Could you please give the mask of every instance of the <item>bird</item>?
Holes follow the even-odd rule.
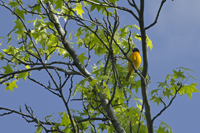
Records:
[[[138,48],[133,48],[132,51],[132,53],[129,58],[133,63],[136,69],[139,68],[139,67],[141,63],[141,58],[140,53]],[[128,82],[132,72],[134,69],[134,67],[133,69],[130,62],[128,62],[128,73],[126,79],[127,83]]]

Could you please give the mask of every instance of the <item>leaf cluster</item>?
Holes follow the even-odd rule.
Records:
[[[158,82],[158,89],[155,89],[150,92],[151,96],[152,96],[151,100],[159,105],[160,103],[164,103],[163,100],[166,96],[167,99],[169,99],[175,95],[177,93],[181,96],[187,94],[190,100],[192,96],[192,93],[197,92],[199,92],[196,87],[197,83],[185,84],[188,80],[190,78],[197,80],[188,72],[193,72],[193,71],[187,68],[181,67],[178,68],[178,70],[173,70],[173,72],[172,73],[167,75],[164,82]]]

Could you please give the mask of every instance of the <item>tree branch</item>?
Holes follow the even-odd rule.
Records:
[[[145,30],[149,29],[150,28],[156,24],[160,13],[161,9],[163,5],[166,1],[167,0],[162,0],[159,10],[158,9],[157,15],[154,22],[145,28]]]
[[[128,9],[128,8],[117,6],[113,4],[109,3],[104,4],[95,2],[90,0],[79,0],[79,3],[81,1],[85,1],[95,5],[101,6],[114,8],[124,11],[128,12],[132,15],[133,15],[134,18],[139,21],[139,18],[136,16],[134,12],[131,12],[133,11]]]
[[[72,57],[74,61],[75,66],[76,66],[85,77],[89,77],[90,79],[94,79],[93,78],[84,66],[82,65],[76,52],[71,46],[67,40],[64,35],[66,34],[62,31],[64,31],[60,24],[60,23],[56,15],[52,13],[53,7],[50,2],[47,2],[47,7],[49,11],[49,15],[50,19],[49,17],[50,21],[52,21],[54,23],[55,27],[59,34],[64,47],[65,47],[65,48],[69,53]]]
[[[146,80],[148,69],[148,56],[147,49],[146,34],[144,26],[144,0],[140,0],[140,9],[139,18],[139,22],[141,37],[142,45],[143,61],[143,65],[142,76],[145,78],[141,78],[141,88],[143,100],[143,102],[145,109],[146,122],[147,122],[148,133],[153,133],[153,124],[151,120],[151,113],[150,104],[148,99],[147,88],[147,84]]]
[[[65,48],[69,53],[73,59],[75,65],[83,75],[87,78],[89,78],[90,81],[94,79],[90,73],[87,70],[81,63],[76,52],[71,46],[64,36],[64,33],[59,21],[56,15],[52,13],[53,7],[50,2],[47,2],[47,7],[49,11],[50,21],[52,21],[54,23],[55,27],[59,34],[62,42]],[[115,128],[116,132],[123,133],[125,133],[125,131],[118,120],[113,109],[111,105],[108,105],[108,100],[106,98],[104,93],[100,92],[98,93],[99,97],[102,103],[102,105],[104,109],[110,118],[114,128]],[[99,88],[101,87],[99,86],[98,86]]]
[[[9,76],[19,74],[25,72],[27,72],[35,70],[41,71],[39,70],[46,69],[42,66],[40,67],[36,67],[22,70],[11,72],[13,73],[4,74],[0,74],[1,78],[0,76],[0,79],[2,79]],[[67,75],[83,75],[79,72],[75,72],[77,71],[70,72],[64,69],[58,67],[52,66],[46,66],[46,68],[51,69],[57,69],[59,71],[63,72]]]
[[[154,117],[153,116],[152,123],[153,123],[155,119],[163,113],[172,103],[176,97],[176,96],[178,92],[182,87],[182,84],[176,91],[174,96],[172,98],[167,106],[165,105],[167,104],[164,104],[164,108]]]

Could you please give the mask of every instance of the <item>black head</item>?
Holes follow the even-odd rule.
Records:
[[[138,48],[134,48],[133,50],[132,48],[132,52],[139,52],[139,49]]]

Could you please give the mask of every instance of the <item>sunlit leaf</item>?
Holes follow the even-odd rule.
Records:
[[[4,83],[2,84],[6,85],[5,91],[10,90],[12,93],[13,89],[14,88],[18,88],[17,84],[16,86],[16,81],[18,80],[14,80],[14,81],[6,83]]]
[[[147,47],[150,47],[150,50],[152,50],[153,46],[152,42],[147,35]]]
[[[183,94],[181,95],[187,94],[190,100],[192,96],[192,93],[197,92],[199,92],[196,87],[196,85],[199,83],[193,83],[189,85],[185,85],[181,87],[180,92]]]
[[[134,25],[132,26],[136,28],[139,30],[140,30],[140,29],[136,24]]]
[[[79,15],[82,17],[80,18],[84,18],[82,16],[83,13],[84,15],[84,12],[82,8],[83,6],[80,4],[76,4],[76,8],[75,6],[74,11],[76,11],[78,16]]]
[[[28,69],[30,69],[29,65],[24,66]]]

